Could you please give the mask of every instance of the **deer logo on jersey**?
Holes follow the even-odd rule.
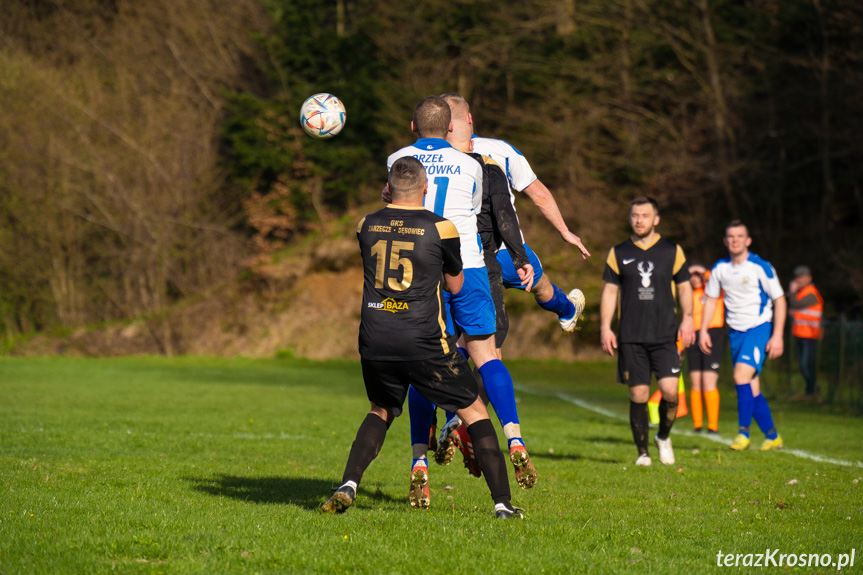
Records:
[[[637,267],[642,279],[641,283],[644,288],[648,288],[651,282],[650,278],[654,269],[654,265],[652,261],[647,261],[647,269],[644,269],[644,262],[638,262]]]

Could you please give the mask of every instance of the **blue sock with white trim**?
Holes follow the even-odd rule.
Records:
[[[548,302],[537,302],[540,307],[548,311],[554,312],[560,319],[569,319],[573,317],[576,311],[574,304],[569,300],[563,290],[556,285],[552,283],[553,291],[553,296]]]
[[[445,413],[446,419],[444,425],[444,426],[456,417],[456,413],[446,411]]]
[[[507,369],[500,360],[495,359],[485,363],[478,370],[481,376],[488,397],[498,417],[502,427],[510,423],[519,423],[515,401],[513,381]]]
[[[738,410],[739,432],[747,437],[750,437],[749,430],[753,417],[754,399],[750,383],[736,384],[736,389],[738,397]]]
[[[767,439],[773,440],[777,438],[778,434],[776,431],[769,406],[767,401],[763,394],[760,394],[754,398],[753,417],[761,430],[765,435]]]

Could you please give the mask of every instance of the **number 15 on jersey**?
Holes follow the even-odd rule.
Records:
[[[375,289],[383,289],[386,281],[386,287],[397,292],[403,291],[410,287],[413,279],[413,264],[410,258],[410,253],[414,248],[414,242],[378,240],[371,248],[371,254],[376,258]],[[387,251],[391,253],[387,259]],[[397,279],[401,274],[401,280]],[[398,274],[400,269],[402,273]]]

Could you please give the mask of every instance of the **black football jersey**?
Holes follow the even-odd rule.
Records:
[[[457,275],[462,269],[459,234],[452,222],[421,207],[412,208],[391,205],[367,216],[358,225],[357,231],[364,267],[364,281],[359,344],[360,356],[365,359],[386,361],[431,359],[456,349],[454,337],[446,333],[442,287],[442,273]]]
[[[620,286],[620,300],[618,341],[622,343],[665,343],[675,341],[677,335],[676,298],[676,285],[689,280],[689,271],[683,251],[679,245],[660,237],[652,245],[645,249],[637,245],[630,239],[612,248],[608,256],[603,276],[603,281]]]
[[[523,242],[519,223],[510,196],[509,182],[501,166],[490,157],[471,152],[470,155],[483,165],[483,191],[481,212],[477,215],[477,227],[484,251],[496,252],[504,243],[517,269],[529,262]]]

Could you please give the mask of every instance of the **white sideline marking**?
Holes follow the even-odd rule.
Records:
[[[586,410],[614,419],[628,422],[629,419],[612,411],[592,404],[580,398],[561,392],[546,392],[530,388],[520,384],[514,384],[515,389],[523,392],[536,395],[550,395],[571,403]],[[825,457],[797,449],[787,449],[783,448],[777,452],[786,453],[801,458],[823,463],[827,463],[841,466],[858,467],[863,468],[863,462],[859,461],[854,462]],[[726,445],[730,444],[731,440],[720,436],[703,434],[698,434],[689,430],[675,430],[674,433],[687,436],[705,439]]]

